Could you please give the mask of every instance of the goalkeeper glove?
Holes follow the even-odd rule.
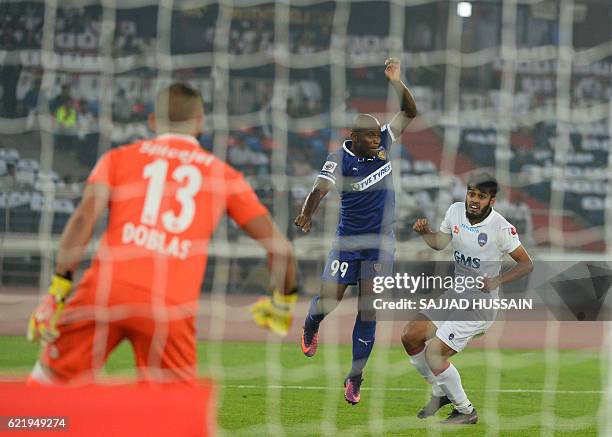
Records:
[[[48,292],[34,311],[29,320],[27,335],[27,339],[32,342],[40,340],[44,343],[53,342],[59,335],[57,328],[57,322],[64,308],[66,299],[72,289],[72,281],[70,273],[65,278],[55,273],[52,277],[50,286]]]
[[[294,310],[295,310],[298,295],[297,290],[287,295],[281,294],[278,290],[274,290],[271,297],[269,296],[263,297],[250,307],[250,311],[256,324],[272,331],[279,335],[283,336],[287,335],[292,322]]]

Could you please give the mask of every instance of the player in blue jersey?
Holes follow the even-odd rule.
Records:
[[[304,232],[310,232],[312,217],[320,202],[335,184],[341,196],[340,218],[335,238],[323,272],[320,293],[312,299],[305,321],[301,341],[302,351],[308,357],[312,357],[317,350],[319,325],[326,315],[330,313],[342,299],[347,286],[359,284],[359,296],[371,295],[374,276],[389,273],[392,269],[395,247],[395,240],[393,232],[395,200],[389,157],[390,146],[400,135],[417,114],[414,98],[401,79],[400,61],[391,57],[385,63],[385,76],[400,97],[401,111],[386,125],[382,127],[376,118],[368,114],[361,114],[356,117],[349,139],[344,142],[340,150],[329,155],[294,224]],[[362,373],[375,341],[376,316],[360,309],[355,320],[353,335],[353,357],[351,369],[344,383],[346,401],[352,404],[359,403]]]

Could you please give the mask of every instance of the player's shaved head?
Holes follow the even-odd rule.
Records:
[[[185,83],[175,82],[160,91],[156,98],[155,119],[156,129],[157,133],[169,132],[182,133],[196,135],[200,133],[204,113],[202,97],[199,91]]]
[[[352,131],[380,130],[380,124],[378,120],[373,116],[369,114],[358,114],[355,119],[352,127]]]
[[[376,118],[369,114],[358,114],[355,119],[351,131],[351,138],[352,142],[351,146],[352,152],[361,157],[371,158],[377,154],[381,139],[380,134],[381,129],[380,124]]]

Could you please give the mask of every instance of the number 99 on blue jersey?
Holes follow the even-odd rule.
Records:
[[[393,270],[394,254],[377,249],[367,249],[351,251],[341,251],[333,249],[329,253],[322,276],[322,280],[328,282],[335,282],[339,284],[356,285],[362,279],[371,279],[378,276],[392,276]]]

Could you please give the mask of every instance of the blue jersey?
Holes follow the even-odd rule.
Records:
[[[337,231],[338,237],[346,237],[367,234],[392,235],[392,227],[395,220],[395,196],[391,174],[392,170],[389,158],[389,152],[391,144],[395,139],[388,125],[384,125],[381,130],[381,140],[379,150],[376,156],[372,158],[364,158],[356,156],[352,151],[352,141],[348,140],[343,143],[342,149],[335,153],[329,155],[318,177],[327,179],[335,183],[341,198],[340,218]]]

